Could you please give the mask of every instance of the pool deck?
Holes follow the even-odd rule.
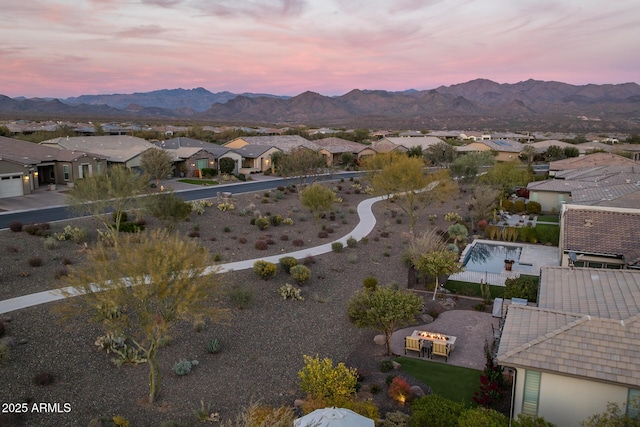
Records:
[[[529,244],[477,239],[470,243],[465,249],[461,255],[461,262],[465,259],[468,252],[476,243],[483,243],[492,245],[517,246],[522,248],[519,262],[522,264],[532,265],[531,270],[526,272],[521,272],[516,270],[510,271],[503,270],[501,273],[490,273],[483,271],[465,271],[449,276],[449,280],[455,280],[475,283],[479,283],[483,282],[498,286],[504,286],[506,278],[513,278],[518,277],[522,274],[531,275],[539,275],[541,266],[556,266],[560,265],[560,257],[558,247]]]

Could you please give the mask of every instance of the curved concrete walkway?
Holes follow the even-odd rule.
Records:
[[[358,240],[369,235],[375,226],[376,219],[372,211],[373,204],[385,198],[387,196],[381,196],[362,201],[357,207],[357,211],[359,218],[359,222],[353,230],[337,240],[318,246],[288,253],[281,253],[276,255],[265,257],[210,266],[205,270],[205,274],[220,273],[248,269],[253,268],[254,261],[261,260],[278,263],[279,259],[285,256],[290,256],[300,259],[310,255],[313,256],[321,255],[332,251],[331,245],[336,242],[339,242],[346,246],[346,241],[350,236]],[[17,297],[5,300],[0,302],[0,314],[64,299],[66,295],[77,296],[82,294],[72,288],[61,288]]]

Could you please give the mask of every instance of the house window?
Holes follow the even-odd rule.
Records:
[[[197,159],[196,162],[196,168],[200,170],[201,170],[208,167],[208,159],[204,158],[206,159]]]
[[[628,395],[626,412],[627,416],[633,419],[637,419],[640,414],[640,390],[636,389],[628,389]]]
[[[63,165],[63,172],[64,180],[67,181],[70,179],[70,170],[69,165]]]
[[[522,413],[527,415],[536,416],[538,415],[539,394],[540,384],[540,372],[527,370],[525,377],[524,392],[522,409]]]
[[[97,163],[96,166],[96,170],[98,175],[100,175],[102,172],[102,163]]]

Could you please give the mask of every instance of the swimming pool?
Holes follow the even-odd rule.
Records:
[[[505,259],[515,260],[512,269],[513,271],[528,272],[532,271],[532,265],[519,263],[522,251],[522,247],[517,245],[499,244],[493,244],[474,242],[466,255],[463,263],[465,270],[494,273],[501,273],[505,267]]]

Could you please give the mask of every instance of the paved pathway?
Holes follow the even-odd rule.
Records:
[[[375,226],[376,219],[372,211],[373,204],[384,199],[384,196],[363,200],[358,206],[357,211],[359,218],[359,222],[353,230],[341,238],[326,244],[289,253],[282,253],[272,256],[234,262],[211,266],[206,270],[206,274],[242,270],[253,268],[253,263],[259,259],[277,263],[279,259],[285,256],[290,256],[301,259],[309,255],[315,256],[331,252],[331,245],[335,242],[342,242],[346,247],[346,241],[350,236],[358,240],[369,235]],[[0,301],[0,314],[17,310],[37,305],[60,300],[65,298],[65,293],[75,296],[81,295],[70,288],[58,289],[31,294]]]

